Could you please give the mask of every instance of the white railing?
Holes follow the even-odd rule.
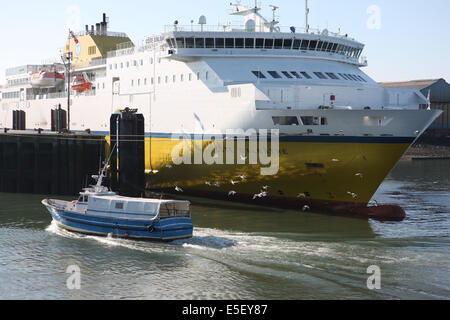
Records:
[[[266,29],[267,31],[267,27],[260,27],[256,26],[254,30],[250,31],[246,29],[244,25],[221,24],[217,25],[203,25],[193,24],[191,25],[167,25],[164,27],[165,33],[174,32],[264,32],[263,30]],[[331,32],[326,29],[322,30],[318,29],[310,28],[308,34],[327,36],[341,38],[350,40],[355,41],[355,39],[351,38],[346,34]],[[293,27],[283,26],[274,26],[274,32],[265,32],[266,33],[293,33],[291,29]],[[304,27],[299,28],[295,27],[295,33],[304,34],[308,33]]]

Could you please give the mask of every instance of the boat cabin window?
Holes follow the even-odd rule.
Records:
[[[225,44],[226,48],[234,48],[234,38],[226,38],[225,40]]]
[[[287,126],[298,126],[299,124],[298,118],[294,116],[281,116],[279,117],[272,117],[274,124],[274,125]]]
[[[291,71],[291,74],[297,78],[298,79],[302,79],[302,78],[297,72],[293,71]]]
[[[89,199],[89,197],[84,195],[83,195],[79,197],[78,202],[79,203],[87,203]]]
[[[255,39],[251,38],[246,38],[245,41],[245,48],[252,48],[253,50],[254,46],[254,43]]]
[[[293,77],[294,76],[290,75],[290,73],[286,71],[282,71],[283,75],[285,75],[287,78],[292,79]]]
[[[297,39],[295,39],[293,43],[293,45],[292,49],[297,50],[299,50],[301,44],[301,40]]]
[[[292,39],[284,39],[283,48],[286,49],[291,49],[292,45],[292,41],[293,43]]]
[[[272,77],[276,79],[280,79],[282,78],[281,75],[280,75],[275,71],[268,71],[268,72]]]
[[[267,49],[272,49],[274,44],[274,40],[272,39],[265,39],[265,44],[264,48]]]
[[[207,38],[205,39],[206,47],[207,48],[214,48],[215,46],[214,42],[214,38]]]
[[[256,48],[260,49],[264,48],[264,39],[260,38],[257,38],[256,41]]]
[[[195,38],[195,47],[198,48],[204,48],[205,46],[205,39],[203,38]]]
[[[301,73],[304,77],[308,79],[312,79],[312,78],[309,74],[305,72],[301,72]]]
[[[314,73],[318,78],[323,79],[327,79],[327,78],[323,73],[319,72],[314,72]]]
[[[185,40],[186,48],[194,48],[194,38],[186,38]]]
[[[275,41],[274,48],[277,49],[282,49],[283,45],[283,39],[275,39]]]
[[[266,77],[262,72],[258,71],[252,71],[252,72],[256,77],[261,79],[265,79]]]
[[[328,75],[331,79],[338,80],[340,79],[333,73],[327,72],[326,75]]]
[[[121,210],[125,209],[124,208],[124,203],[122,202],[116,202],[115,204],[115,208]]]
[[[215,41],[216,48],[225,48],[225,39],[223,38],[216,38]]]
[[[238,48],[244,48],[244,39],[242,38],[236,38],[235,41],[235,47]]]
[[[180,48],[185,48],[185,39],[183,38],[177,38],[176,41],[177,43],[177,47]]]
[[[307,126],[318,125],[320,124],[320,118],[318,117],[306,116],[301,117],[301,118],[303,125]]]

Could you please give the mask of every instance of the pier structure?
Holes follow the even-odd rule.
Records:
[[[26,193],[52,195],[76,195],[81,189],[91,182],[91,175],[97,174],[102,161],[105,157],[105,136],[86,133],[66,134],[61,134],[53,132],[5,130],[0,133],[0,192],[15,193]]]

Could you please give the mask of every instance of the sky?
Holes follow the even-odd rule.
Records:
[[[215,25],[229,21],[241,24],[238,18],[229,16],[230,0],[155,1],[151,0],[70,0],[47,0],[43,1],[27,0],[3,1],[0,12],[0,84],[4,83],[5,68],[29,64],[39,64],[56,57],[59,49],[63,47],[70,27],[78,31],[84,30],[84,25],[91,25],[101,21],[103,11],[110,17],[110,31],[125,32],[135,42],[164,31],[164,26],[172,24],[175,19],[182,25],[189,25],[191,20],[197,22],[200,15],[206,15],[208,24]],[[311,28],[326,28],[331,31],[345,33],[366,45],[363,56],[367,56],[369,65],[363,70],[377,81],[396,81],[420,79],[444,78],[450,83],[450,1],[446,0],[309,0]],[[270,19],[272,14],[268,5],[279,6],[278,14],[281,26],[291,26],[304,27],[304,0],[263,0],[261,4],[263,15]],[[242,4],[254,4],[254,0],[241,0]]]

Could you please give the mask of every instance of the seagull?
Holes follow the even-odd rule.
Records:
[[[211,186],[211,182],[207,181],[204,183],[209,186]]]
[[[304,211],[305,212],[310,210],[310,207],[308,205],[304,205],[306,206],[303,206],[302,211]]]
[[[356,198],[359,196],[356,194],[351,192],[348,192],[346,193],[352,196],[352,198]]]
[[[247,157],[241,155],[240,157],[242,161],[246,161],[247,159]]]
[[[234,196],[238,193],[235,191],[230,191],[228,194],[229,198],[230,196]]]
[[[239,175],[236,177],[243,179],[241,180],[245,180],[247,177],[244,175]]]
[[[172,165],[168,164],[167,163],[166,168],[167,168],[171,169],[172,167]]]
[[[306,198],[306,195],[303,193],[299,193],[301,194],[298,194],[297,198]]]
[[[176,185],[175,190],[178,192],[184,192],[183,189],[177,186]]]
[[[254,201],[256,198],[260,198],[267,197],[267,193],[266,192],[262,192],[259,194],[255,194],[253,198]]]
[[[263,186],[262,189],[266,191],[271,187],[269,186]]]
[[[332,159],[332,162],[340,162],[340,160],[338,159]]]
[[[358,173],[354,175],[357,176],[361,178],[362,180],[363,178],[364,177],[362,173]]]
[[[231,184],[234,185],[238,184],[239,182],[232,180],[231,179]]]

